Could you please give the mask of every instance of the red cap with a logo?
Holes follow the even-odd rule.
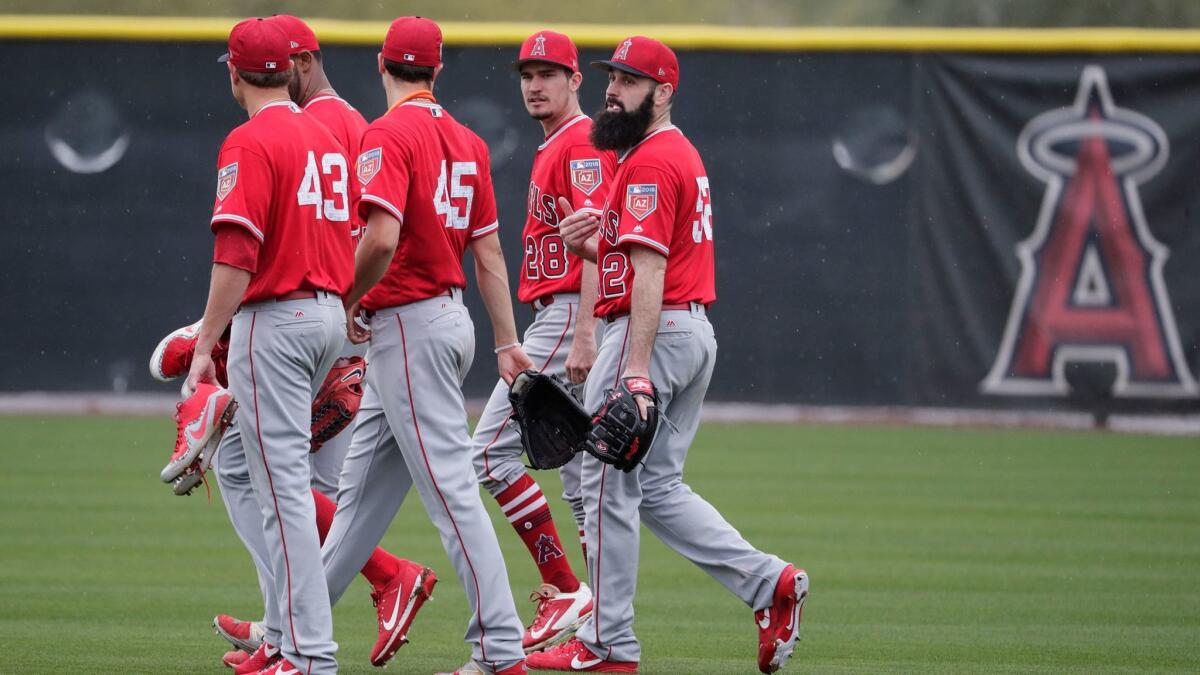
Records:
[[[604,70],[615,69],[638,76],[649,78],[663,84],[671,84],[677,91],[679,83],[679,67],[675,53],[662,42],[643,36],[632,36],[620,43],[615,50],[611,59],[591,62],[592,67]]]
[[[520,69],[526,62],[544,62],[562,66],[569,69],[573,72],[578,72],[578,50],[572,40],[567,36],[561,33],[550,31],[542,31],[528,37],[522,45],[518,60],[513,63],[513,68]]]
[[[277,25],[261,18],[251,18],[238,23],[231,31],[228,42],[228,52],[219,58],[219,62],[230,62],[238,70],[250,72],[269,73],[282,72],[291,68],[288,38],[283,29]]]
[[[315,52],[321,50],[314,32],[304,21],[297,17],[289,15],[275,15],[266,19],[266,21],[273,23],[283,29],[289,41],[289,55],[295,55],[304,51]]]
[[[423,67],[435,67],[441,64],[442,50],[442,32],[436,23],[431,20],[420,17],[400,17],[391,23],[383,43],[382,54],[384,59],[407,65]]]

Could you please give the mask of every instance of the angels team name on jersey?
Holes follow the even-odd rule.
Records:
[[[542,190],[536,183],[530,183],[527,209],[530,215],[553,227],[557,228],[560,220],[555,196]]]

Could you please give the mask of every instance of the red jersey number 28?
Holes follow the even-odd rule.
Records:
[[[345,157],[338,153],[327,153],[321,156],[320,165],[320,172],[332,178],[333,199],[323,199],[316,156],[313,151],[308,151],[305,171],[297,192],[297,199],[300,206],[314,206],[316,211],[315,220],[327,219],[334,222],[344,222],[349,220],[349,206],[347,186],[347,163]]]

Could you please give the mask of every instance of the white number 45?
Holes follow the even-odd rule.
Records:
[[[441,163],[440,175],[434,198],[435,211],[444,217],[445,227],[456,229],[465,229],[469,227],[470,214],[474,190],[472,186],[461,184],[462,176],[477,175],[477,166],[475,162],[452,162],[449,184],[449,190],[447,190],[447,163],[444,159]],[[464,199],[465,203],[462,213],[451,203],[451,199]]]

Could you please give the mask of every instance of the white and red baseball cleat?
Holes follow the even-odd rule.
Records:
[[[245,661],[240,665],[236,666],[234,670],[235,675],[252,675],[272,667],[278,662],[283,660],[279,649],[263,642],[257,650]]]
[[[176,422],[177,426],[177,440],[170,460],[159,475],[163,482],[170,483],[180,476],[197,458],[210,441],[221,436],[230,424],[237,407],[231,392],[210,383],[200,383],[194,394],[177,404]]]
[[[484,670],[476,661],[471,660],[456,670],[452,673],[438,673],[435,675],[488,675],[491,671]],[[527,671],[525,662],[523,661],[502,670],[495,671],[495,675],[526,675]]]
[[[159,342],[152,354],[150,362],[150,374],[157,380],[161,382],[167,382],[187,374],[190,368],[202,321],[202,320],[177,329],[166,336]]]
[[[542,652],[534,652],[527,657],[526,664],[528,669],[532,671],[595,672],[638,673],[638,663],[607,660],[594,654],[581,642],[574,637],[568,641]]]
[[[222,658],[222,663],[227,667],[232,669],[239,666],[250,658],[251,654],[239,649],[235,649],[224,654]]]
[[[544,584],[530,596],[531,600],[537,603],[537,610],[534,620],[523,634],[523,646],[526,653],[538,651],[565,641],[570,638],[592,612],[593,602],[592,594],[587,585],[582,583],[574,593],[564,593],[551,584]]]
[[[214,631],[237,649],[249,654],[253,653],[261,646],[265,634],[262,628],[258,623],[247,621],[241,621],[228,615],[222,614],[213,618]]]
[[[778,580],[771,606],[755,613],[759,638],[758,667],[762,673],[773,673],[779,670],[792,654],[798,641],[803,609],[809,590],[809,579],[806,571],[788,564]]]
[[[401,569],[382,591],[371,593],[372,601],[376,608],[379,634],[369,659],[374,666],[384,666],[400,647],[408,642],[406,634],[418,610],[430,596],[437,581],[434,571],[407,560],[400,560]]]
[[[150,374],[159,382],[168,382],[188,374],[192,363],[202,321],[179,328],[164,337],[156,347],[150,359]],[[227,386],[227,375],[226,371],[230,329],[228,327],[214,346],[212,353],[218,383]]]
[[[259,671],[258,675],[300,675],[306,671],[298,669],[285,658],[277,658],[276,661],[269,666]]]

